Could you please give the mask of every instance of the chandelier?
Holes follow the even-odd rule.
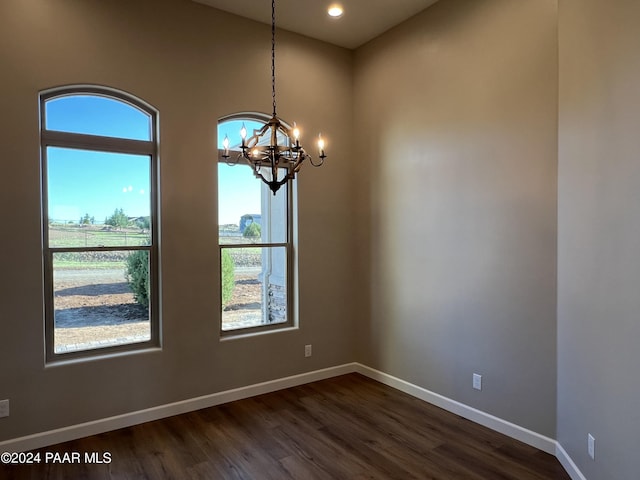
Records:
[[[257,130],[253,130],[253,134],[247,138],[247,130],[243,123],[240,131],[241,139],[240,152],[234,160],[229,160],[229,137],[225,135],[223,142],[224,151],[222,155],[228,164],[234,165],[243,160],[252,168],[254,175],[268,185],[274,195],[284,183],[294,179],[306,158],[315,167],[321,166],[325,161],[324,140],[320,134],[317,139],[318,159],[314,158],[306,152],[300,143],[300,130],[294,122],[293,128],[288,127],[276,114],[275,41],[275,0],[272,0],[271,58],[272,102],[273,110],[271,119],[261,128]]]

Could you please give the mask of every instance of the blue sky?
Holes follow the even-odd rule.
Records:
[[[128,216],[148,216],[150,212],[150,164],[148,156],[120,154],[54,147],[49,147],[47,151],[48,215],[51,220],[77,222],[86,214],[95,218],[96,223],[101,223],[117,209],[122,208]],[[125,103],[102,97],[83,95],[56,98],[47,102],[45,111],[46,129],[53,130],[143,140],[151,139],[150,117],[145,113]]]
[[[151,130],[150,117],[144,112],[121,101],[93,95],[77,95],[60,97],[47,101],[45,110],[46,128],[52,130],[143,140],[151,140]]]
[[[148,216],[150,212],[150,164],[148,156],[120,154],[50,147],[47,152],[48,172],[49,218],[58,221],[64,220],[78,222],[80,218],[86,214],[95,217],[96,223],[101,223],[117,209],[122,208],[127,216]]]
[[[238,225],[242,215],[249,214],[257,214],[261,213],[261,188],[262,182],[254,176],[250,168],[240,164],[232,166],[223,163],[219,165],[218,170],[219,200],[219,207],[218,212],[220,225],[227,224],[234,224]]]
[[[255,177],[249,167],[240,162],[236,165],[232,166],[222,163],[218,168],[219,207],[218,212],[220,225],[227,224],[238,224],[241,215],[261,213],[261,181]],[[231,149],[241,144],[240,130],[244,122],[249,136],[253,134],[252,130],[261,126],[256,122],[232,120],[221,124],[218,129],[218,148],[222,150],[225,134],[229,138]]]
[[[140,155],[130,155],[51,147],[47,149],[48,215],[51,220],[77,222],[86,214],[95,218],[96,223],[101,223],[117,209],[122,208],[129,217],[146,216],[150,214],[150,182],[149,157]],[[125,103],[102,97],[85,95],[69,97],[61,97],[48,101],[46,105],[46,129],[53,130],[143,140],[151,139],[150,120],[145,113]],[[240,164],[234,167],[223,165],[218,169],[219,181],[219,224],[238,223],[241,216],[247,213],[260,213],[261,184],[248,167]],[[241,121],[229,121],[219,128],[218,143],[221,149],[225,134],[229,136],[232,145],[240,144]],[[211,151],[212,176],[217,163],[217,152]],[[258,123],[245,122],[250,135]]]

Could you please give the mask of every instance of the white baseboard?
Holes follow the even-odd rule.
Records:
[[[556,457],[562,466],[573,480],[587,480],[560,443],[555,440],[542,435],[481,411],[390,375],[358,363],[356,363],[356,372],[406,393],[455,414],[539,449]]]
[[[357,372],[392,387],[467,419],[539,449],[555,456],[556,450],[556,441],[552,439],[461,403],[387,374],[357,363]]]
[[[4,441],[0,442],[0,451],[21,452],[45,447],[85,437],[189,412],[284,389],[345,374],[356,372],[486,427],[556,456],[573,480],[587,480],[559,443],[552,439],[433,392],[393,376],[358,363],[350,363],[342,365],[283,378],[164,405],[94,421]]]
[[[85,437],[189,412],[218,405],[229,402],[300,385],[357,371],[354,363],[339,366],[333,367],[265,382],[160,406],[107,418],[0,442],[0,451],[19,452],[41,448]]]
[[[557,442],[556,452],[555,455],[567,473],[568,473],[572,480],[586,480],[586,478],[579,469],[567,453],[559,442]]]

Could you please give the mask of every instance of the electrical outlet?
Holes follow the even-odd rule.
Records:
[[[588,453],[589,457],[593,460],[595,460],[595,439],[589,432],[588,437]]]
[[[0,418],[4,417],[8,417],[10,412],[9,403],[9,399],[4,399],[6,400],[0,400]]]
[[[482,390],[482,375],[481,375],[474,373],[473,376],[473,388],[477,390]]]
[[[312,355],[312,345],[305,345],[305,349],[304,351],[305,357],[311,357]]]

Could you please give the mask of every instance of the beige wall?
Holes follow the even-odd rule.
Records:
[[[550,437],[555,436],[556,368],[556,250],[557,66],[556,1],[484,1],[445,0],[355,52],[355,109],[359,167],[365,180],[359,193],[360,210],[371,212],[370,220],[358,228],[362,245],[370,241],[370,249],[362,254],[360,266],[371,276],[370,317],[359,324],[359,357],[365,364]],[[472,390],[473,372],[483,374],[483,392]]]
[[[559,12],[560,51],[560,73],[558,299],[558,439],[588,479],[633,480],[639,478],[640,374],[640,296],[637,289],[640,281],[640,168],[640,58],[638,54],[640,3],[632,0],[561,0]],[[587,433],[596,438],[596,461],[587,457]]]
[[[279,113],[329,137],[331,157],[322,169],[304,169],[300,178],[300,330],[220,343],[217,334],[217,314],[216,195],[213,145],[216,119],[226,113],[270,108],[268,28],[185,0],[4,0],[0,2],[0,212],[2,216],[0,298],[0,398],[11,398],[11,417],[0,420],[0,441],[355,360],[559,440],[588,479],[633,479],[640,470],[637,453],[639,348],[637,245],[640,239],[638,200],[640,135],[640,62],[636,51],[640,6],[632,0],[444,0],[353,53],[284,32],[278,37]],[[161,113],[162,315],[165,341],[162,351],[48,368],[44,368],[38,144],[37,91],[66,83],[98,83],[125,90],[153,104]],[[597,462],[586,457],[586,433],[597,437]],[[484,375],[483,392],[471,390],[471,373]],[[303,344],[314,344],[314,357],[302,359]]]
[[[322,169],[303,168],[299,181],[300,330],[220,343],[218,336],[217,251],[215,134],[217,117],[234,112],[259,109],[270,112],[270,27],[247,21],[186,0],[3,0],[0,4],[0,166],[0,207],[2,215],[0,298],[0,399],[11,399],[11,416],[0,420],[0,441],[312,370],[353,361],[354,271],[352,259],[355,246],[351,233],[352,173],[349,162],[351,142],[352,53],[285,32],[278,37],[279,113],[283,118],[303,125],[308,133],[321,130],[328,140],[329,158]],[[161,140],[161,256],[163,351],[44,368],[38,129],[38,91],[70,83],[103,84],[123,90],[140,97],[160,110]],[[305,360],[303,345],[313,343],[313,357]]]

